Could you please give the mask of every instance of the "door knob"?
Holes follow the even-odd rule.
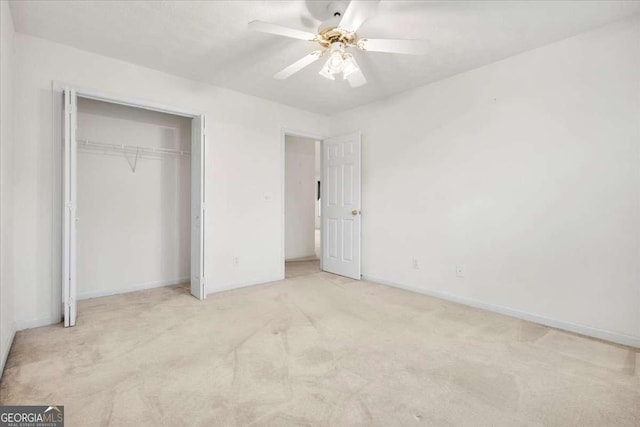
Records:
[[[357,210],[352,210],[351,214],[354,216],[357,216],[360,212]]]

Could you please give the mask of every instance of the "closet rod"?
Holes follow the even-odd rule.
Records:
[[[90,148],[101,150],[107,150],[120,151],[135,154],[137,153],[142,154],[151,154],[177,156],[190,156],[191,152],[189,151],[164,148],[154,147],[137,146],[122,144],[112,144],[100,142],[96,142],[87,140],[77,140],[78,144]]]

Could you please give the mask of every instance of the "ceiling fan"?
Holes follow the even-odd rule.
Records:
[[[275,79],[285,79],[325,56],[329,56],[319,74],[328,79],[333,80],[340,75],[347,80],[351,87],[358,87],[366,84],[366,79],[354,57],[348,50],[354,48],[364,52],[380,52],[418,55],[426,53],[424,41],[414,40],[378,39],[360,38],[356,32],[368,17],[374,13],[380,0],[352,0],[345,11],[344,2],[331,2],[328,7],[333,16],[321,24],[317,34],[266,22],[256,20],[249,23],[249,28],[257,31],[314,42],[320,44],[320,49],[313,52],[290,65],[274,75]]]

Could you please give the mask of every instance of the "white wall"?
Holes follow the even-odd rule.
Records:
[[[315,159],[316,149],[314,140],[290,135],[285,135],[285,259],[288,260],[315,256],[315,203],[316,197]]]
[[[15,166],[14,232],[21,238],[14,241],[16,289],[16,317],[21,329],[57,321],[60,307],[60,204],[60,169],[59,122],[54,122],[54,110],[60,99],[52,93],[51,80],[57,80],[122,96],[150,101],[204,113],[207,119],[206,184],[207,212],[205,217],[206,243],[205,274],[208,292],[283,278],[282,167],[281,127],[298,129],[311,133],[324,134],[325,117],[209,85],[192,81],[22,34],[16,34],[16,75],[15,124],[16,141],[12,160]]]
[[[14,26],[8,2],[2,1],[0,5],[0,376],[1,374],[15,333],[14,308],[13,253],[12,248],[13,237],[12,208],[13,181],[11,160],[14,137],[13,123],[14,117],[13,109],[14,53]]]
[[[128,159],[121,153],[86,150],[80,145],[78,160],[78,235],[78,299],[161,285],[182,283],[189,281],[190,257],[190,160],[188,156],[178,157],[140,156],[136,163],[133,155],[128,155]],[[184,117],[86,99],[78,98],[78,136],[80,140],[147,147],[169,148],[189,151],[191,144],[191,119]],[[129,165],[135,163],[135,174]]]
[[[444,296],[640,346],[640,23],[635,18],[544,47],[336,116],[333,134],[363,130],[363,271],[366,276],[425,292]],[[456,278],[455,264],[466,265],[465,278]],[[412,259],[418,259],[418,269],[412,268]]]

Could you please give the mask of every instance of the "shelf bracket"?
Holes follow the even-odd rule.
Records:
[[[136,151],[134,161],[133,159],[133,163],[129,160],[129,156],[128,158],[125,152],[125,157],[131,169],[134,174],[136,171],[138,158],[139,156],[139,147],[136,147]]]

